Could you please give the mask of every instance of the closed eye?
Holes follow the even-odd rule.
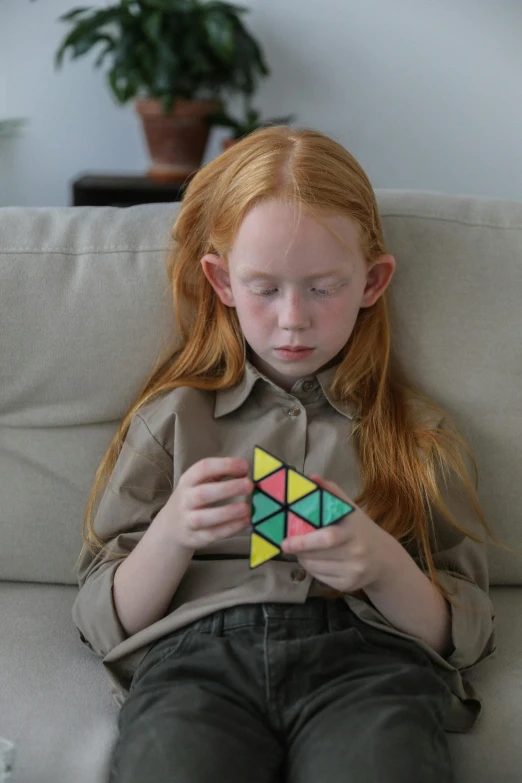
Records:
[[[342,286],[337,286],[336,288],[328,289],[310,289],[317,294],[322,297],[327,297],[332,296],[339,292]],[[253,292],[257,295],[264,296],[266,297],[271,296],[276,293],[278,289],[263,289],[265,290],[255,291]]]
[[[311,289],[314,290],[319,294],[325,296],[329,296],[334,294],[338,291],[340,287],[336,288],[328,289]]]

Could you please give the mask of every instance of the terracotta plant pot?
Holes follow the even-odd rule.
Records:
[[[220,102],[215,100],[189,100],[178,98],[171,113],[165,115],[160,101],[155,99],[139,99],[134,102],[135,108],[141,119],[152,165],[148,168],[147,175],[152,178],[169,179],[179,179],[187,176],[196,171],[201,165],[210,130],[208,116],[221,108]]]

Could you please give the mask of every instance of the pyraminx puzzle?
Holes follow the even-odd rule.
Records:
[[[286,537],[306,534],[341,521],[345,516],[355,511],[355,507],[320,487],[306,476],[281,461],[259,446],[254,446],[253,473],[254,488],[252,496],[252,517],[253,531],[251,536],[250,567],[254,568],[281,553],[281,543]]]

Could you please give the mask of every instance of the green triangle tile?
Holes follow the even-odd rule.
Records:
[[[340,520],[341,518],[355,510],[355,508],[344,501],[325,490],[323,490],[322,526],[326,526],[332,524]]]
[[[256,533],[260,533],[276,545],[280,545],[286,534],[286,512],[283,511],[262,522],[256,526]]]
[[[281,504],[268,497],[263,493],[258,490],[255,490],[252,497],[252,522],[255,526],[264,519],[281,510]]]
[[[320,489],[314,492],[302,499],[297,501],[290,505],[290,509],[316,527],[320,527]]]

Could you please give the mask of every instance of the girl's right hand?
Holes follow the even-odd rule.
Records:
[[[176,487],[162,511],[163,522],[167,525],[169,538],[173,539],[178,546],[191,550],[197,550],[217,541],[231,537],[250,525],[251,507],[248,502],[239,502],[213,507],[213,503],[237,496],[252,494],[254,482],[248,478],[249,463],[246,459],[211,457],[202,459],[190,467],[182,474]],[[234,476],[228,480],[222,479]]]

